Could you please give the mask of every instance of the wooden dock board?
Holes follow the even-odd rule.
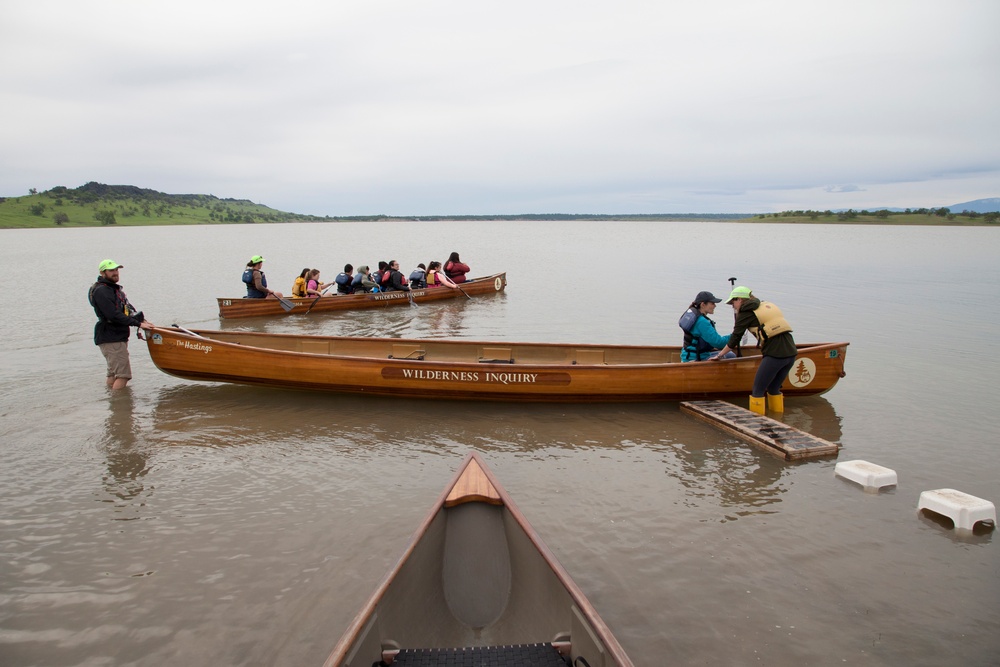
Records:
[[[795,460],[836,455],[840,449],[837,444],[827,441],[768,417],[757,414],[728,402],[715,400],[681,402],[680,406],[682,411],[709,423],[773,454],[788,460]]]

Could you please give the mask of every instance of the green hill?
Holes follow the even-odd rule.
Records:
[[[0,228],[82,227],[107,225],[130,226],[194,224],[261,223],[275,223],[293,221],[322,221],[328,218],[279,211],[247,200],[221,199],[211,195],[172,195],[128,185],[112,185],[90,182],[73,190],[60,186],[41,193],[32,192],[29,196],[0,198]]]

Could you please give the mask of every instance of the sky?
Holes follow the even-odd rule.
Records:
[[[995,0],[722,0],[717,2],[548,0],[286,0],[280,1],[0,0],[0,196],[25,196],[30,188],[77,187],[90,181],[254,201],[284,211],[317,215],[478,215],[532,213],[760,213],[805,209],[939,207],[1000,194],[1000,3]]]

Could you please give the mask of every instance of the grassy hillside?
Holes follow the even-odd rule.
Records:
[[[318,221],[326,218],[283,212],[246,200],[222,199],[209,195],[171,195],[132,186],[111,186],[93,182],[75,189],[57,187],[48,191],[21,197],[0,198],[0,228],[82,227],[107,225],[128,226],[195,224],[256,223],[274,223],[292,221]]]

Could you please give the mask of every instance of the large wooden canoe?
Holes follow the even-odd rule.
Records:
[[[680,363],[680,347],[490,342],[459,340],[314,336],[234,331],[213,331],[158,327],[148,332],[146,343],[154,364],[165,372],[185,379],[392,396],[538,402],[603,402],[685,400],[747,396],[761,357],[754,355],[732,360]],[[789,396],[818,395],[830,390],[843,375],[847,343],[800,345],[797,361],[782,390]]]
[[[345,295],[333,293],[333,289],[322,297],[287,297],[286,301],[296,305],[286,311],[277,299],[218,298],[219,318],[226,319],[257,317],[269,317],[310,313],[314,314],[335,311],[374,308],[408,304],[412,301],[418,304],[447,299],[471,297],[502,292],[507,284],[505,272],[469,280],[460,284],[460,290],[445,288],[419,289],[408,292],[399,291]]]
[[[592,667],[627,667],[633,664],[598,613],[524,517],[477,453],[472,452],[427,515],[396,565],[391,569],[342,637],[325,663],[326,667],[369,667],[380,663],[400,667],[408,665],[588,665]]]

